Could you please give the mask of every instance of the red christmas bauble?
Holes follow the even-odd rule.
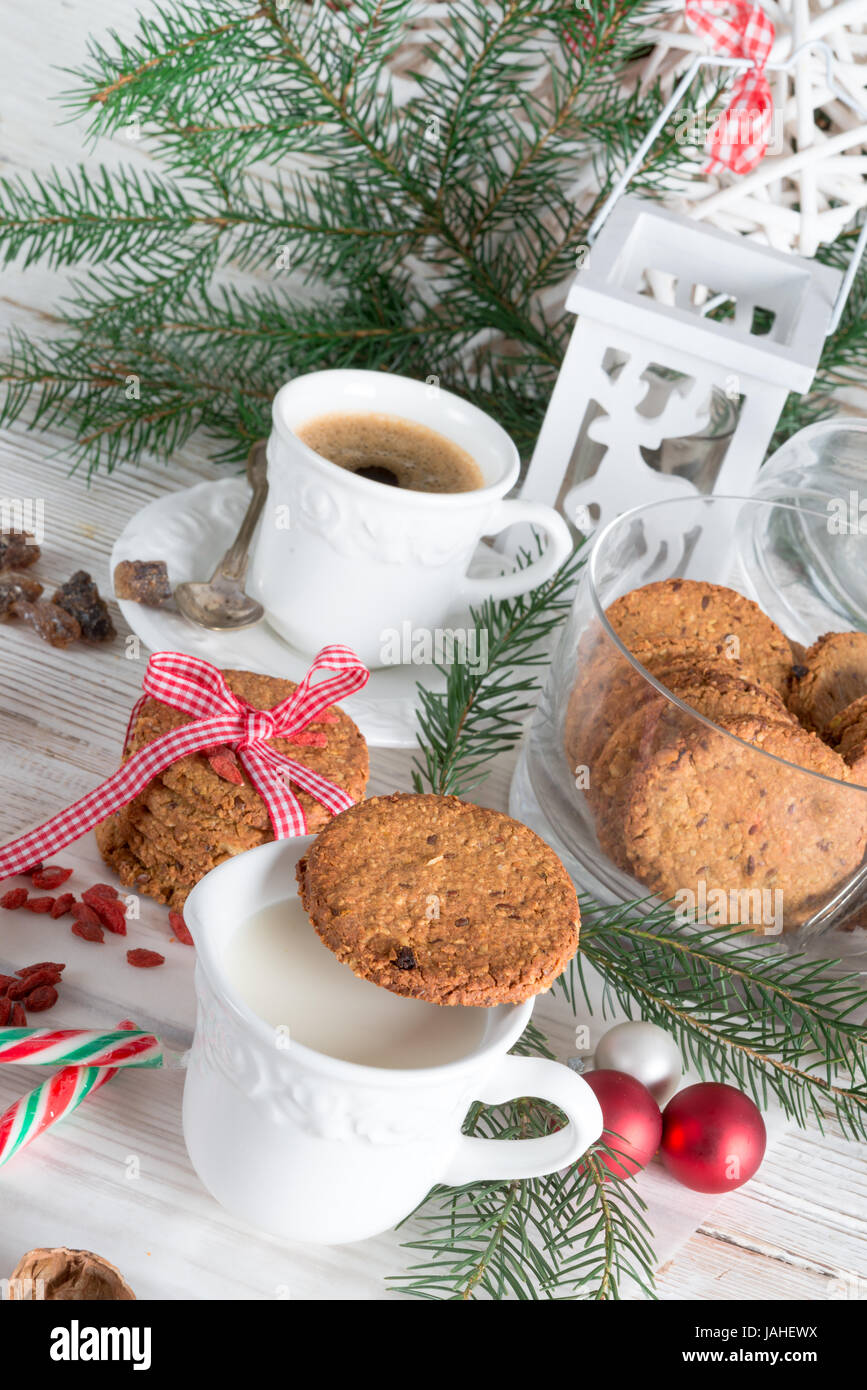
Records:
[[[623,1072],[605,1068],[586,1072],[583,1078],[595,1093],[602,1109],[604,1126],[602,1138],[618,1154],[616,1158],[600,1153],[600,1162],[616,1177],[630,1177],[647,1164],[659,1148],[662,1129],[662,1116],[658,1105],[648,1088],[635,1078]]]
[[[693,1190],[708,1193],[721,1193],[733,1190],[749,1180],[759,1168],[766,1148],[766,1130],[760,1111],[750,1098],[733,1086],[723,1083],[699,1083],[681,1090],[668,1102],[663,1113],[663,1129],[660,1154],[666,1169],[683,1185]]]

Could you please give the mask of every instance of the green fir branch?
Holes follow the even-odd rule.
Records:
[[[513,747],[522,736],[524,721],[535,706],[540,689],[539,672],[548,665],[552,638],[569,609],[584,556],[579,549],[549,581],[519,598],[504,600],[487,599],[478,609],[471,609],[471,622],[477,638],[476,653],[487,652],[487,663],[470,664],[459,651],[451,664],[436,667],[445,679],[445,691],[434,691],[417,682],[420,757],[414,761],[413,784],[416,791],[463,795],[485,778],[484,766],[496,755]],[[526,551],[517,561],[522,567],[530,563],[532,558]]]
[[[662,90],[623,83],[623,71],[635,58],[638,32],[665,10],[652,0],[604,0],[586,8],[551,0],[454,0],[444,18],[425,27],[419,71],[400,76],[414,90],[399,104],[388,64],[420,22],[415,0],[353,0],[352,7],[320,0],[245,5],[239,0],[175,0],[148,8],[131,39],[94,40],[65,100],[72,116],[86,119],[91,137],[126,135],[162,169],[71,169],[0,181],[0,260],[88,267],[64,305],[57,334],[34,346],[41,370],[20,370],[20,340],[0,364],[0,419],[51,420],[75,437],[74,459],[91,469],[152,453],[167,457],[197,428],[217,438],[224,459],[242,457],[262,392],[284,379],[337,361],[438,379],[482,405],[511,430],[525,457],[532,447],[573,325],[543,298],[565,287],[600,199],[661,106]],[[811,396],[790,398],[776,440],[829,410],[833,391],[867,377],[867,322],[863,273],[839,332],[827,343]],[[636,179],[636,188],[659,197],[690,165],[673,124],[654,145]],[[95,344],[109,343],[141,379],[141,408],[99,385],[91,408],[81,398],[103,372],[87,368]],[[254,314],[268,293],[255,287],[225,296],[223,272],[241,267],[273,279],[265,335],[239,331],[238,320]],[[215,345],[229,409],[216,402],[201,363],[177,345],[197,324],[201,344]],[[322,306],[318,332],[280,280],[286,265],[311,283]],[[591,206],[579,211],[569,193],[589,159],[603,188]],[[849,231],[821,255],[834,262],[852,247]],[[168,363],[174,379],[170,401],[161,386]],[[64,415],[61,383],[75,380]]]
[[[638,126],[659,108],[657,91],[638,98],[621,88],[620,70],[635,48],[631,29],[656,13],[649,0],[606,2],[577,17],[574,5],[553,0],[455,0],[444,20],[427,28],[420,72],[402,75],[416,90],[400,105],[387,64],[419,20],[414,0],[354,0],[351,8],[321,0],[245,5],[237,0],[162,3],[141,16],[133,38],[94,41],[66,99],[71,114],[87,119],[92,137],[123,134],[159,163],[160,175],[133,168],[55,173],[0,184],[0,257],[93,267],[91,283],[77,276],[56,337],[34,346],[41,369],[20,371],[20,342],[0,367],[0,383],[11,394],[0,419],[51,415],[75,437],[74,458],[91,469],[148,453],[167,455],[200,427],[221,441],[226,459],[241,456],[261,392],[284,378],[336,362],[440,378],[442,384],[486,405],[529,452],[567,343],[571,324],[543,309],[539,296],[566,281],[587,226],[566,193],[588,156],[612,133],[609,175]],[[103,363],[91,364],[95,344],[140,376],[141,406],[102,386]],[[313,283],[322,306],[318,331],[279,282],[286,265]],[[242,267],[273,278],[273,294],[253,289],[224,294],[221,273]],[[213,372],[182,347],[195,336],[217,354]],[[246,323],[265,302],[268,332],[248,332]],[[673,138],[657,157],[660,171],[681,156]],[[231,384],[223,409],[210,388],[216,374]],[[73,379],[66,416],[54,387]],[[165,396],[166,366],[172,371],[172,399]]]
[[[821,1128],[832,1114],[846,1134],[867,1139],[867,1027],[863,1020],[867,994],[860,976],[841,973],[838,962],[816,961],[758,941],[751,930],[720,936],[720,929],[676,921],[670,904],[654,905],[638,902],[611,908],[592,906],[582,914],[581,947],[562,984],[574,1008],[579,984],[587,1003],[584,964],[593,965],[605,982],[606,1002],[661,1025],[677,1039],[685,1059],[703,1077],[728,1080],[746,1090],[765,1108],[772,1099],[802,1127],[811,1116]]]

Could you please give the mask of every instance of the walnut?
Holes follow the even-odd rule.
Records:
[[[106,1260],[89,1251],[58,1247],[33,1249],[21,1257],[9,1280],[9,1296],[10,1300],[123,1301],[135,1300],[136,1296],[117,1269]]]

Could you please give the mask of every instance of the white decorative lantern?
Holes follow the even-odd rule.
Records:
[[[807,391],[833,318],[843,277],[841,271],[675,214],[634,195],[616,202],[569,292],[565,308],[578,316],[522,491],[523,496],[560,504],[568,520],[584,532],[641,503],[698,491],[687,478],[653,468],[645,459],[665,441],[697,435],[707,426],[714,391],[740,404],[713,487],[715,493],[749,495],[789,391]],[[605,449],[594,475],[574,481],[569,470],[581,433]],[[648,294],[649,275],[670,279],[674,303],[661,303]],[[732,301],[733,315],[719,322],[706,316],[709,302]],[[667,379],[669,391],[657,389]]]
[[[763,160],[755,170],[695,205],[690,218],[637,197],[622,197],[667,121],[677,117],[695,79],[706,70],[744,74],[753,60],[694,51],[704,45],[693,35],[648,34],[692,53],[691,61],[615,183],[588,232],[590,253],[581,263],[565,304],[578,318],[523,487],[523,496],[558,504],[577,529],[587,531],[634,505],[701,490],[733,495],[750,493],[788,392],[809,390],[826,336],[836,330],[867,243],[865,219],[846,273],[757,242],[737,216],[723,227],[709,224],[727,199],[743,213],[744,196],[770,179],[793,177],[799,210],[787,206],[786,216],[797,221],[801,250],[813,251],[819,239],[837,235],[865,202],[856,157],[851,157],[846,194],[825,192],[838,211],[817,221],[814,170],[828,157],[861,145],[867,116],[852,63],[862,35],[841,31],[844,23],[862,24],[867,16],[867,0],[852,0],[811,20],[807,0],[791,0],[792,29],[765,67],[783,98],[785,82],[794,81],[799,156]],[[827,143],[814,126],[814,109],[829,101],[845,132]],[[707,317],[710,309],[726,301],[734,308],[724,321]],[[729,401],[729,423],[720,429],[716,405]],[[776,240],[760,217],[761,235]],[[840,25],[829,21],[834,9],[840,8]],[[509,535],[509,549],[525,538]]]

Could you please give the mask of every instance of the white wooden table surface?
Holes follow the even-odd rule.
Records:
[[[147,1088],[134,1077],[119,1078],[61,1129],[35,1145],[0,1178],[0,1277],[7,1274],[25,1248],[63,1243],[94,1248],[119,1265],[142,1298],[386,1298],[382,1279],[405,1266],[395,1234],[334,1251],[285,1247],[225,1217],[197,1183],[180,1139],[180,1076],[154,1073]],[[676,1201],[679,1234],[658,1275],[663,1299],[749,1300],[867,1298],[867,1147],[811,1129],[787,1132],[775,1143],[755,1180],[719,1201],[694,1197],[650,1173],[645,1191],[655,1212]],[[122,734],[142,676],[142,662],[126,659],[122,640],[103,650],[53,651],[17,625],[0,628],[0,839],[4,840],[82,795],[116,765]],[[61,436],[17,430],[0,435],[0,496],[45,499],[46,537],[39,576],[48,584],[83,566],[107,591],[109,550],[121,527],[147,500],[216,474],[202,444],[191,444],[171,466],[124,467],[111,478],[70,476]],[[0,174],[89,159],[77,127],[56,125],[60,113],[48,98],[67,83],[55,67],[79,60],[88,32],[101,33],[108,15],[98,0],[33,0],[26,6],[0,0]],[[40,269],[23,274],[12,268],[0,277],[0,322],[47,330],[62,280]],[[410,754],[375,752],[371,792],[407,787]],[[570,1015],[547,1000],[538,1009],[562,1057],[570,1055]],[[496,766],[479,799],[505,807],[510,769],[508,758]],[[0,1105],[8,1104],[33,1079],[18,1071],[0,1073]],[[112,7],[111,22],[128,33],[135,6]],[[140,150],[125,146],[122,157],[142,158]],[[97,156],[117,158],[100,146]]]

